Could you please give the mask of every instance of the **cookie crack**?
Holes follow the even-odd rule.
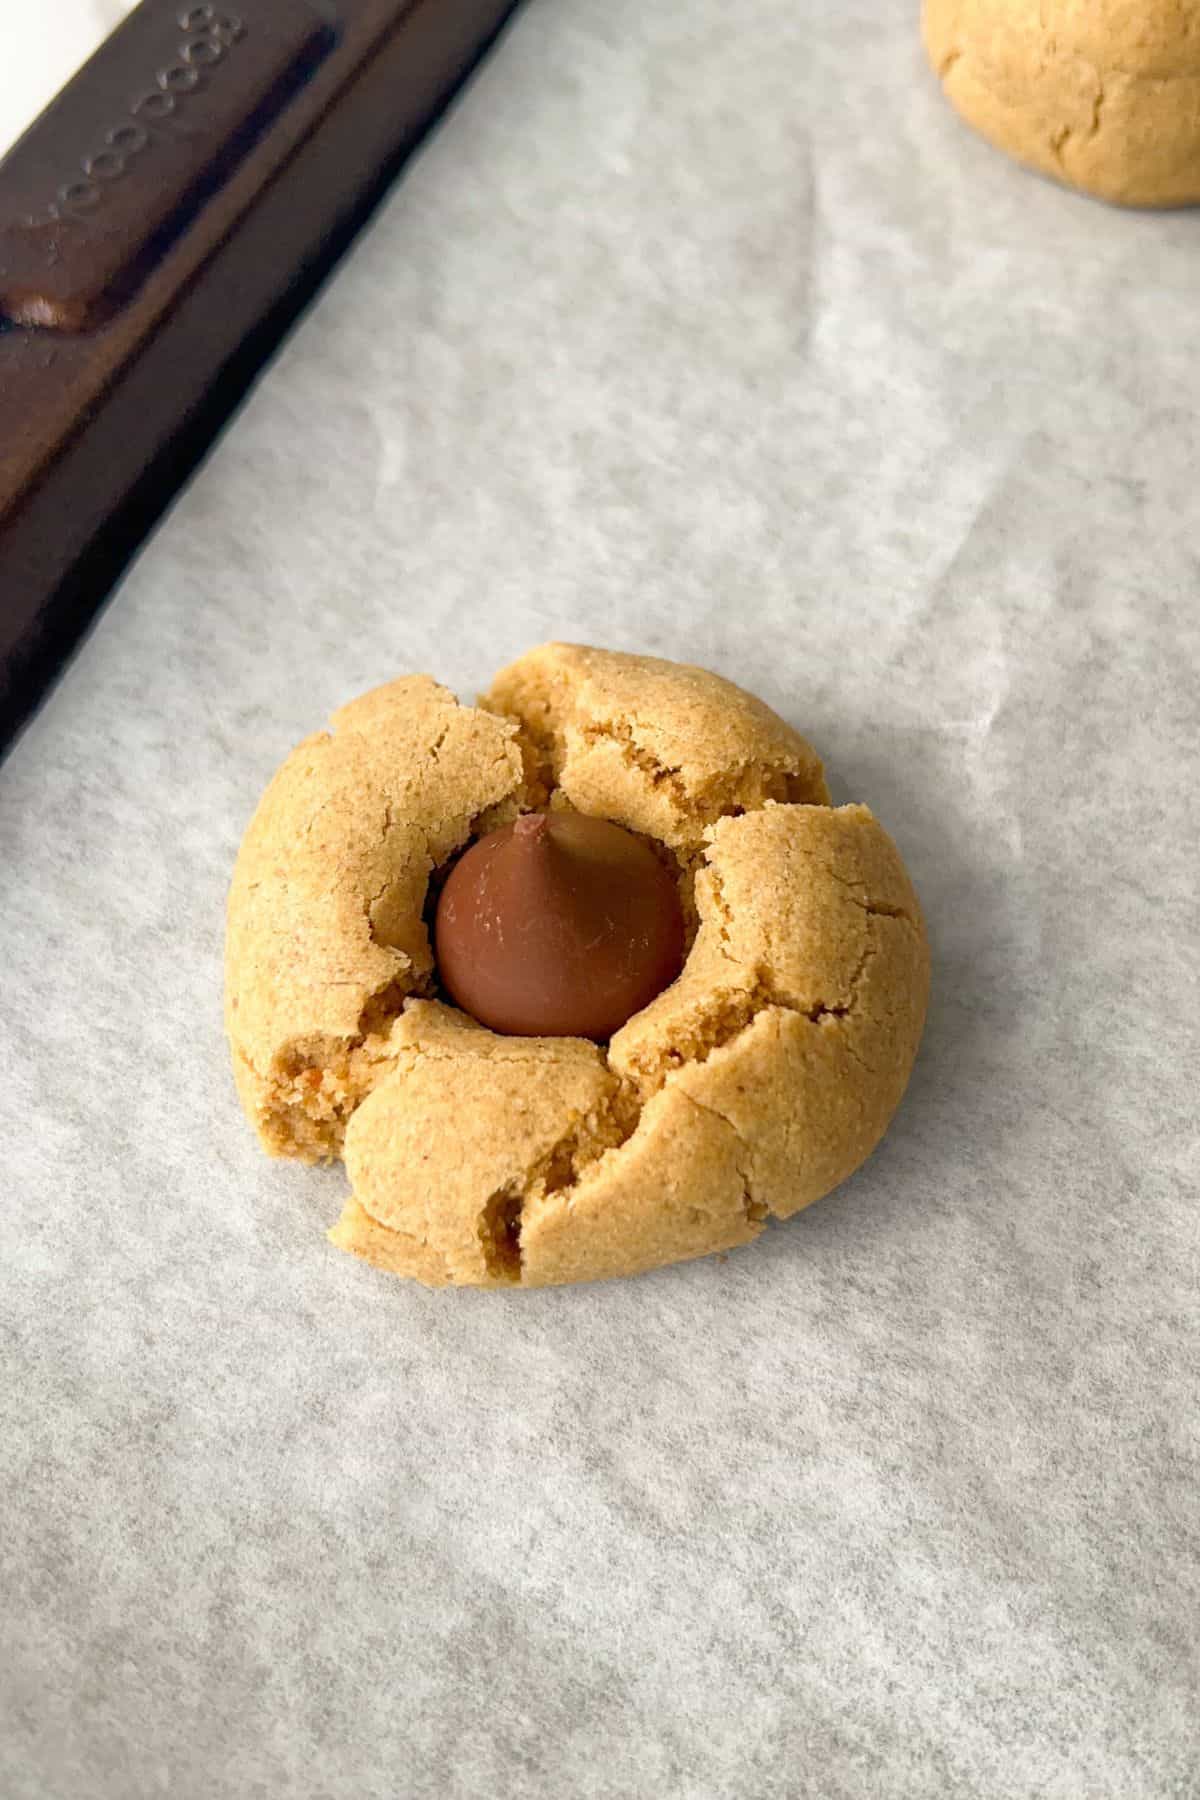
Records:
[[[748,1166],[752,1153],[749,1144],[732,1119],[710,1103],[699,1100],[682,1089],[684,1099],[696,1110],[715,1119],[729,1130],[738,1148],[734,1156],[734,1163],[742,1188],[742,1206],[747,1225],[761,1227],[770,1216],[770,1209],[766,1203],[755,1198],[750,1170]]]
[[[375,892],[364,895],[362,902],[364,914],[372,942],[380,944],[372,915],[374,908],[393,883],[395,877],[389,874]],[[380,828],[379,841],[379,849],[384,850],[395,827],[394,811],[391,800],[385,797],[383,803],[383,822]],[[391,946],[379,945],[384,949]]]
[[[667,791],[682,820],[693,829],[716,824],[719,820],[761,810],[768,804],[815,804],[813,775],[764,757],[751,757],[721,771],[693,790],[682,778],[683,765],[664,763],[637,737],[636,722],[610,719],[573,723],[571,729],[588,749],[605,742],[621,748],[627,765],[645,775],[652,789]],[[761,779],[757,791],[746,785],[754,775]],[[555,771],[555,780],[561,785],[562,768]],[[569,747],[563,766],[570,762]]]
[[[1102,82],[1101,82],[1094,100],[1092,118],[1089,134],[1089,140],[1097,137],[1100,131],[1102,118],[1102,113],[1107,100],[1107,92]]]
[[[879,954],[880,944],[871,936],[849,978],[849,998],[844,1002],[818,1001],[805,1007],[786,994],[776,994],[773,1003],[791,1011],[800,1013],[815,1023],[827,1018],[846,1018],[856,1010],[860,991],[869,964]],[[768,991],[773,992],[768,979],[766,986]]]
[[[720,994],[717,1007],[704,1014],[692,1034],[671,1044],[657,1066],[653,1064],[643,1072],[643,1094],[646,1099],[687,1070],[703,1066],[715,1053],[728,1047],[749,1031],[766,1012],[775,1011],[801,1017],[815,1026],[834,1028],[857,1013],[868,968],[883,946],[871,935],[850,975],[846,999],[802,999],[777,985],[763,965],[750,970],[747,986]],[[852,1059],[868,1073],[871,1069],[844,1028],[838,1031],[838,1041]]]
[[[727,961],[735,962],[730,946],[730,930],[732,919],[732,911],[725,897],[723,876],[714,864],[705,858],[705,867],[709,880],[714,909],[717,916],[718,946],[721,954]]]
[[[662,762],[636,738],[632,723],[611,719],[576,726],[579,737],[590,748],[601,742],[610,742],[623,748],[627,762],[645,774],[654,788],[666,787],[682,812],[695,812],[694,802],[680,778],[682,765],[670,765]]]
[[[514,1183],[509,1182],[488,1197],[477,1220],[477,1233],[488,1278],[501,1284],[514,1286],[520,1282],[522,1270],[520,1232],[524,1201],[522,1189]]]
[[[519,1285],[523,1277],[522,1234],[526,1209],[533,1202],[560,1196],[566,1204],[591,1168],[610,1151],[621,1148],[637,1130],[644,1109],[623,1081],[610,1069],[612,1088],[588,1113],[572,1120],[559,1138],[518,1177],[512,1178],[488,1196],[476,1220],[476,1232],[489,1278],[503,1285]]]
[[[847,897],[869,915],[899,918],[914,926],[916,922],[911,913],[904,907],[875,899],[868,895],[864,899],[865,885],[862,881],[844,874],[832,863],[807,846],[797,844],[796,849],[805,860],[813,863],[836,884],[846,891]]]
[[[453,1281],[452,1271],[444,1253],[426,1237],[391,1225],[384,1225],[362,1205],[356,1196],[351,1195],[342,1217],[327,1234],[330,1241],[340,1248],[371,1262],[375,1260],[364,1243],[356,1235],[352,1221],[355,1213],[361,1214],[371,1231],[384,1234],[390,1249],[402,1245],[437,1259],[440,1265],[441,1281],[438,1285],[451,1285]]]
[[[610,1150],[621,1147],[636,1130],[643,1110],[632,1088],[602,1059],[612,1089],[585,1113],[574,1115],[547,1149],[490,1193],[475,1218],[475,1229],[491,1273],[505,1280],[504,1269],[516,1268],[520,1280],[520,1234],[524,1211],[528,1202],[571,1191],[593,1164]],[[464,1049],[407,1042],[386,1053],[386,1078],[411,1076],[419,1067],[460,1068]],[[494,1040],[481,1030],[478,1035],[494,1045],[512,1046],[511,1056],[499,1055],[498,1061],[520,1061],[520,1047],[529,1042],[520,1038]],[[363,1207],[382,1229],[394,1228],[377,1218]]]
[[[261,1082],[267,1079],[240,1043],[231,1039],[231,1050],[234,1057],[256,1080]]]

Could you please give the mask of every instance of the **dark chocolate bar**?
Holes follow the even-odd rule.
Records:
[[[515,0],[238,0],[229,5],[144,0],[0,163],[0,749],[29,713],[137,544],[411,147],[512,11]]]

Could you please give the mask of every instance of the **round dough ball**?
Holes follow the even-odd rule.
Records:
[[[231,888],[227,945],[227,1021],[241,1098],[268,1151],[310,1159],[343,1155],[353,1190],[331,1238],[341,1248],[428,1285],[536,1286],[627,1274],[741,1245],[845,1180],[877,1144],[904,1092],[921,1034],[928,986],[928,952],[918,903],[894,845],[864,807],[830,808],[820,762],[806,741],[756,699],[708,672],[643,657],[551,644],[504,670],[478,708],[464,708],[427,677],[395,682],[355,702],[287,759],[250,822]],[[426,925],[433,886],[461,846],[520,813],[550,808],[590,813],[648,837],[678,881],[696,927],[682,974],[602,1047],[576,1038],[498,1036],[440,999]]]
[[[923,33],[928,54],[949,99],[964,118],[1000,149],[1055,179],[1115,203],[1143,207],[1168,207],[1200,203],[1200,11],[1195,0],[923,0]]]

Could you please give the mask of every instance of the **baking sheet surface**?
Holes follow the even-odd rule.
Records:
[[[0,1142],[5,1200],[0,1227],[0,1789],[12,1800],[595,1796],[1184,1800],[1198,1791],[1196,987],[1198,419],[1196,219],[1121,215],[1014,170],[955,122],[921,61],[912,4],[532,2],[396,191],[135,566],[73,666],[0,772]],[[839,799],[864,798],[897,836],[926,905],[936,967],[928,1037],[906,1104],[883,1148],[847,1187],[745,1253],[624,1284],[526,1295],[430,1294],[370,1272],[325,1244],[345,1178],[263,1161],[237,1109],[219,1024],[222,899],[242,828],[271,770],[334,706],[393,673],[428,669],[469,697],[505,659],[552,636],[704,662],[764,695],[822,749]]]

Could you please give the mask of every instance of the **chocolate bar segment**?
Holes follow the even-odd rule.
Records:
[[[13,323],[75,331],[92,326],[131,296],[143,276],[251,148],[271,120],[306,81],[335,39],[329,26],[301,0],[242,0],[242,12],[211,4],[178,6],[177,0],[155,0],[139,8],[97,52],[0,165],[0,311]]]
[[[232,82],[220,97],[229,138],[179,165],[155,231],[132,230],[124,212],[114,211],[112,253],[50,271],[5,240],[6,305],[27,319],[39,301],[54,318],[41,327],[0,318],[0,752],[53,678],[128,559],[400,165],[515,7],[509,0],[231,0],[246,35],[231,32],[232,11],[213,3],[233,42],[226,57],[204,63],[215,108],[217,76]],[[52,106],[59,121],[50,137],[39,120],[0,175],[7,227],[54,200],[81,156],[117,126],[117,113],[88,95],[92,64]],[[177,51],[196,6],[146,1],[109,43],[137,48],[103,92],[138,97],[149,90],[140,34],[149,16]],[[275,45],[274,60],[253,61],[254,32]],[[155,75],[188,63],[152,61],[152,85],[163,93]],[[68,130],[77,91],[87,101]]]

